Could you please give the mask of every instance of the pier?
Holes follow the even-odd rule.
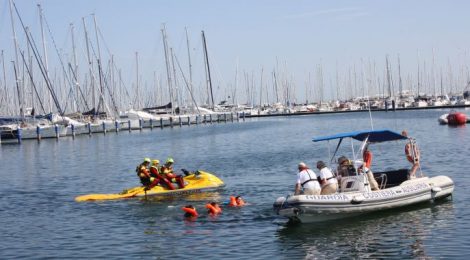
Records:
[[[217,123],[237,122],[244,121],[248,116],[243,112],[233,113],[220,113],[197,115],[183,115],[162,117],[158,120],[152,119],[145,119],[141,118],[137,119],[120,118],[119,120],[103,120],[100,122],[91,123],[91,122],[86,123],[63,125],[53,124],[55,125],[27,127],[27,128],[19,126],[15,129],[1,129],[1,135],[0,144],[20,144],[25,140],[34,140],[41,141],[45,139],[54,139],[58,140],[64,137],[70,137],[74,138],[80,135],[86,135],[91,136],[95,134],[119,133],[121,131],[141,131],[145,129],[153,130],[155,128],[168,128],[196,125],[203,125]]]

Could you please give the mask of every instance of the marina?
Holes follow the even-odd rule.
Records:
[[[459,59],[452,63],[438,64],[438,58],[433,48],[431,59],[418,56],[416,61],[411,62],[416,68],[411,69],[409,57],[407,71],[403,70],[405,58],[397,54],[396,59],[387,54],[380,58],[348,62],[339,66],[337,61],[334,70],[321,63],[316,64],[304,82],[300,83],[303,77],[297,77],[276,59],[269,75],[262,65],[261,70],[240,72],[237,64],[233,83],[216,76],[216,57],[210,55],[208,35],[204,30],[200,30],[198,48],[194,47],[186,27],[183,39],[186,45],[175,54],[175,42],[170,37],[171,32],[165,23],[161,24],[159,36],[158,60],[151,65],[155,70],[150,72],[142,67],[148,67],[148,54],[135,51],[132,63],[120,64],[115,56],[121,56],[110,51],[108,40],[103,34],[98,15],[94,13],[81,18],[80,30],[77,23],[70,23],[66,35],[54,32],[48,21],[50,18],[41,4],[36,5],[38,28],[31,29],[31,7],[13,0],[4,0],[4,6],[9,8],[9,23],[11,27],[12,48],[2,45],[0,60],[1,67],[0,88],[0,119],[1,143],[17,143],[29,139],[58,138],[86,134],[126,131],[218,122],[237,121],[241,118],[254,117],[370,111],[391,111],[440,108],[457,109],[470,106],[470,73],[467,65]],[[67,42],[59,48],[55,40],[58,34]],[[123,68],[134,76],[122,77]],[[201,64],[195,63],[194,57],[199,57]],[[143,81],[151,75],[151,83]]]
[[[128,131],[148,129],[152,130],[155,128],[191,126],[191,125],[219,123],[224,122],[237,122],[244,121],[246,116],[244,114],[222,113],[215,113],[206,115],[193,115],[171,116],[146,119],[143,118],[131,119],[127,116],[120,120],[103,120],[97,123],[83,123],[73,120],[73,123],[69,118],[62,119],[68,122],[66,125],[62,124],[50,124],[43,126],[33,124],[27,127],[23,127],[19,124],[0,125],[1,137],[0,144],[22,143],[22,140],[32,139],[40,141],[44,138],[53,138],[57,139],[68,136],[73,138],[78,135],[90,135],[98,133],[105,134],[109,132],[119,133],[121,131]]]
[[[470,3],[433,1],[422,3],[403,1],[249,1],[245,2],[211,1],[104,1],[0,0],[0,226],[2,230],[0,253],[1,259],[435,259],[462,259],[470,251],[469,230],[470,217],[467,169],[470,147],[470,36],[466,20]]]

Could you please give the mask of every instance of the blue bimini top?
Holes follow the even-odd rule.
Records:
[[[359,141],[363,141],[368,138],[368,142],[373,143],[386,142],[388,141],[405,140],[409,138],[396,132],[386,129],[381,130],[368,130],[340,133],[335,135],[319,137],[317,138],[313,138],[313,142],[326,141],[335,139],[352,138]]]

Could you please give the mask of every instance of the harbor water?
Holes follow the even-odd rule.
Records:
[[[328,223],[293,225],[275,215],[271,207],[276,198],[293,192],[297,164],[302,160],[313,168],[317,160],[328,160],[328,147],[326,143],[312,143],[312,137],[372,128],[368,112],[321,115],[254,118],[241,122],[179,127],[66,138],[56,140],[26,141],[19,145],[0,145],[0,223],[2,238],[0,242],[0,255],[2,259],[26,258],[133,259],[270,259],[395,258],[463,258],[470,250],[470,224],[468,162],[470,158],[470,126],[454,127],[439,125],[436,119],[448,110],[422,110],[417,111],[377,112],[372,113],[374,129],[408,130],[409,135],[416,138],[421,149],[423,171],[427,176],[447,175],[455,181],[455,190],[452,199],[437,203],[427,203],[407,208],[380,212]],[[175,169],[202,170],[216,173],[227,185],[218,191],[167,199],[133,199],[78,203],[74,201],[75,196],[93,193],[115,193],[140,184],[134,170],[144,157],[157,158],[162,161],[171,156],[175,161]],[[240,195],[250,204],[241,208],[228,208],[224,206],[222,216],[208,217],[203,206],[210,201],[228,202],[230,195]],[[403,154],[395,154],[396,162],[384,155],[388,150],[383,146],[373,148],[375,162],[382,160],[395,163],[401,167],[410,167]],[[194,221],[185,221],[181,207],[188,204],[195,205],[201,216]]]

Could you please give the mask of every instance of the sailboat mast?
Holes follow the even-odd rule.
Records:
[[[43,14],[42,9],[40,4],[38,4],[38,9],[40,20],[41,34],[43,51],[45,72],[47,77],[49,77],[48,72],[49,71],[48,67],[47,50],[45,42],[45,36],[43,23],[44,17],[43,19]]]
[[[76,107],[77,105],[76,110],[79,111],[80,109],[78,101],[80,98],[79,93],[81,92],[78,80],[78,67],[77,58],[75,41],[74,32],[74,27],[73,23],[70,23],[71,36],[72,44],[73,57],[74,69],[73,73],[74,77],[74,82],[76,89],[76,103],[77,101]]]
[[[97,48],[97,52],[98,56],[97,61],[98,59],[99,80],[100,88],[100,96],[98,106],[96,112],[96,116],[97,114],[98,116],[101,105],[103,105],[104,108],[104,88],[102,80],[101,56],[99,40],[97,24],[96,19],[96,15],[94,14],[92,14],[94,23],[95,33]]]
[[[95,88],[95,79],[93,75],[93,64],[91,60],[90,53],[89,41],[87,28],[86,27],[85,19],[83,17],[82,19],[84,30],[85,38],[87,54],[87,59],[90,77],[91,90],[92,94],[92,109],[96,109],[96,105]]]
[[[49,75],[48,59],[46,42],[44,28],[44,20],[42,8],[40,4],[37,5],[39,14],[40,21],[41,33],[43,57],[44,69],[45,76],[48,80],[50,78]],[[52,106],[52,102],[50,102],[50,96],[49,98],[49,102],[50,106]],[[50,107],[50,110],[52,110],[52,107]]]
[[[33,61],[31,53],[31,49],[30,45],[27,45],[27,53],[28,61],[27,59],[28,64],[26,64],[26,60],[24,60],[24,66],[22,67],[26,67],[26,69],[29,75],[29,82],[31,86],[31,92],[30,90],[31,96],[31,106],[33,110],[35,106],[34,94],[33,89],[34,84],[33,75]],[[26,85],[24,89],[23,87],[23,96],[26,97],[25,91],[26,87]],[[28,26],[27,29],[28,33],[30,33],[29,28]],[[22,56],[24,55],[20,52],[22,55]],[[24,72],[23,75],[25,74]]]
[[[7,86],[6,77],[5,59],[4,56],[4,50],[1,50],[1,57],[3,73],[4,95],[3,93],[2,97],[1,104],[5,104],[5,109],[6,107],[5,113],[8,114],[9,114],[9,99]]]
[[[398,66],[399,82],[399,95],[401,99],[402,97],[403,92],[402,85],[401,70],[400,61],[400,57],[398,54]]]
[[[21,96],[20,93],[19,80],[16,80],[17,93],[18,97],[18,101],[20,109],[20,114],[22,118],[23,120],[24,118],[24,112],[22,107],[22,103],[20,97]],[[18,78],[17,71],[17,67],[14,61],[12,61],[13,65],[14,73],[16,79]]]
[[[176,74],[175,60],[174,59],[175,55],[172,47],[171,49],[170,47],[171,63],[172,68],[173,72],[174,86],[174,91],[176,95],[176,105],[181,108],[180,109],[179,113],[181,113],[182,101],[181,99],[182,93],[178,87],[177,81]]]
[[[192,81],[193,83],[192,72],[192,68],[191,59],[190,50],[189,39],[188,34],[187,27],[185,27],[186,36],[187,46],[188,59],[189,69],[189,82],[191,93],[193,90],[193,86]]]
[[[279,97],[278,88],[278,84],[276,74],[276,70],[274,70],[272,74],[273,74],[274,85],[274,89],[276,97],[276,103],[279,103]]]
[[[142,108],[140,101],[141,99],[139,91],[139,67],[138,52],[135,52],[136,66],[136,98],[134,104],[138,109]]]
[[[417,66],[417,96],[419,99],[420,93],[420,67],[419,54],[418,52],[417,59],[418,59]]]
[[[238,87],[239,82],[238,81],[238,76],[239,66],[238,59],[237,57],[237,62],[235,76],[235,84],[232,94],[232,104],[235,104],[236,102],[236,95]]]
[[[202,32],[202,36],[204,51],[205,60],[207,76],[207,81],[208,87],[210,91],[211,103],[211,108],[214,109],[214,102],[212,85],[211,78],[209,61],[208,57],[206,40],[205,35],[203,30]]]
[[[13,0],[10,0],[9,3],[11,22],[13,37],[13,41],[15,49],[15,60],[13,63],[15,75],[15,80],[17,89],[19,110],[21,118],[24,119],[24,114],[22,98],[20,94],[20,92],[21,86],[19,82],[20,80],[17,73],[18,71],[18,64],[19,60],[18,55],[18,42],[15,29],[15,25],[13,15],[13,4],[14,6]]]
[[[163,28],[161,30],[165,57],[167,76],[167,80],[169,91],[171,106],[171,114],[174,115],[174,107],[172,85],[171,72],[169,62],[168,52],[168,48],[166,34],[165,24],[163,24]]]
[[[336,71],[335,75],[336,79],[336,99],[337,101],[341,98],[339,96],[340,90],[339,84],[340,86],[339,82],[339,78],[338,65],[338,61],[336,61]]]
[[[188,82],[187,83],[186,77],[185,77],[182,69],[176,56],[174,56],[174,58],[178,67],[180,70],[181,74],[190,94],[190,96],[195,107],[196,107],[198,114],[200,114],[199,108],[197,104],[195,99]]]
[[[442,66],[440,69],[440,95],[443,96],[444,96],[444,92],[443,81],[443,77]]]
[[[263,73],[264,69],[262,66],[261,70],[260,83],[260,96],[259,107],[258,114],[259,114],[262,108],[263,103],[262,105],[263,88]]]
[[[392,97],[391,84],[391,79],[390,66],[388,58],[388,54],[386,57],[386,73],[387,77],[388,91],[388,97],[390,98]]]

